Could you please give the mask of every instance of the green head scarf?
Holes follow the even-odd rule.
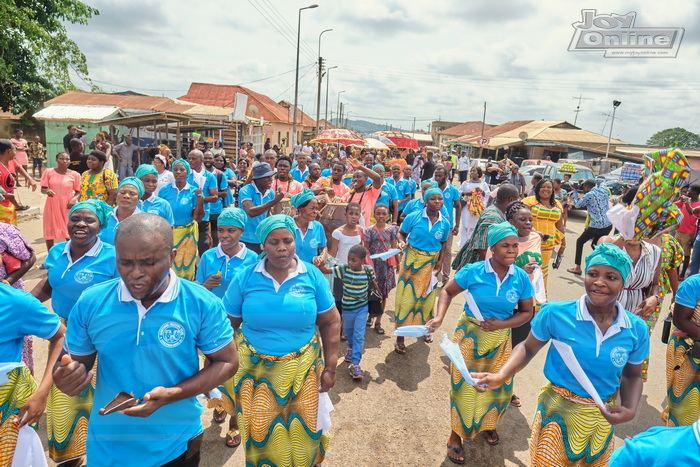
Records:
[[[434,186],[424,192],[423,196],[423,200],[426,201],[432,196],[435,195],[439,195],[443,198],[443,192],[438,188]]]
[[[487,243],[488,247],[490,247],[507,237],[513,236],[518,237],[518,231],[513,225],[508,222],[501,222],[503,223],[495,224],[491,225],[488,229]]]
[[[438,187],[438,183],[432,180],[426,180],[422,182],[421,181],[420,187],[421,185],[421,189],[425,191],[429,188],[434,187]],[[425,187],[427,186],[428,188]]]
[[[603,243],[596,246],[595,250],[585,259],[586,263],[585,271],[587,272],[590,267],[596,265],[602,265],[611,267],[617,270],[620,274],[624,283],[630,273],[632,266],[632,261],[630,257],[619,248],[612,244],[608,243]]]
[[[233,227],[244,228],[247,220],[247,216],[244,210],[239,208],[232,207],[230,208],[225,208],[221,213],[218,218],[218,226],[229,226]]]
[[[380,170],[385,171],[385,168],[383,164],[380,164],[378,163],[373,166],[372,170],[375,171],[379,169]]]
[[[185,167],[188,177],[191,173],[191,169],[190,165],[187,160],[183,159],[176,159],[172,164],[171,168],[174,170],[175,165],[177,164],[181,164]]]
[[[134,176],[139,179],[140,179],[145,176],[151,174],[155,175],[157,178],[158,174],[158,173],[154,165],[146,164],[141,164],[136,170]]]
[[[303,191],[293,196],[290,201],[291,205],[295,208],[299,208],[299,207],[306,202],[316,198],[315,194],[310,190],[305,187]]]
[[[134,186],[137,190],[139,195],[139,198],[143,197],[145,192],[145,188],[142,181],[138,178],[134,177],[126,177],[119,183],[117,191],[124,185],[130,185]]]
[[[284,228],[290,231],[293,237],[296,233],[296,225],[293,219],[289,216],[282,214],[276,214],[268,217],[261,222],[256,229],[256,234],[261,243],[264,244],[267,238],[272,231],[277,229]]]
[[[71,208],[69,215],[71,215],[77,210],[86,209],[94,213],[98,219],[102,228],[106,228],[108,217],[111,215],[113,208],[105,202],[101,200],[90,199],[88,200],[79,202]]]

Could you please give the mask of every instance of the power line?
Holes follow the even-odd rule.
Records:
[[[258,0],[247,0],[263,17],[290,45],[295,48],[297,47],[295,34],[290,33],[288,28],[282,25],[266,11],[263,6],[256,2]],[[305,49],[299,49],[309,60],[315,60],[315,53],[310,53]]]
[[[277,17],[284,26],[286,26],[287,30],[295,36],[298,32],[291,26],[284,16],[282,16],[277,8],[268,0],[261,0],[268,5],[270,9]],[[313,56],[317,55],[317,51],[311,48],[307,42],[300,38],[300,47],[304,47]]]
[[[291,84],[288,88],[277,96],[274,100],[277,101],[277,99],[283,95],[291,89],[294,85],[294,83]],[[307,69],[305,73],[299,78],[300,80],[304,78],[309,72],[311,70],[311,66],[309,69]]]

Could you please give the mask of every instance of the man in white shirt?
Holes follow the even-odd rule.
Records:
[[[470,160],[466,151],[462,151],[457,161],[457,169],[459,173],[459,180],[460,184],[466,181],[469,175],[470,167],[471,169],[471,164]]]

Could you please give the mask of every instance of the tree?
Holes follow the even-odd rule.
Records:
[[[696,134],[685,129],[677,127],[678,128],[671,128],[660,131],[650,137],[647,142],[648,145],[652,145],[666,147],[678,147],[695,148],[700,147],[700,135]]]
[[[0,109],[17,113],[38,108],[45,100],[74,88],[68,72],[72,69],[79,77],[89,83],[87,64],[86,59],[75,42],[69,39],[64,23],[85,24],[94,15],[98,15],[99,11],[76,0],[1,0],[0,5],[0,45]]]

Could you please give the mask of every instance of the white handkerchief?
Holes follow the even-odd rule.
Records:
[[[411,337],[421,337],[429,334],[428,328],[424,325],[407,325],[409,326],[398,327],[394,332],[394,336]]]
[[[552,339],[552,344],[562,358],[565,364],[577,381],[603,411],[607,411],[603,402],[592,383],[582,368],[571,348],[568,344]]]
[[[394,256],[400,253],[401,253],[401,249],[395,248],[382,253],[375,254],[370,256],[371,259],[380,259],[385,261]]]
[[[481,321],[486,321],[481,313],[479,308],[470,292],[466,290],[465,295],[465,300],[468,307],[471,312],[476,320]]]
[[[476,386],[476,382],[470,374],[458,344],[450,340],[447,334],[443,332],[443,339],[440,346],[448,358],[452,363],[460,372],[465,381],[472,386]]]
[[[317,423],[316,427],[316,431],[321,431],[323,435],[328,432],[332,425],[331,421],[330,412],[334,410],[332,402],[327,392],[319,392],[318,410]]]
[[[25,425],[18,432],[17,442],[12,462],[11,467],[46,467],[47,464],[40,438],[34,429],[29,426]]]

